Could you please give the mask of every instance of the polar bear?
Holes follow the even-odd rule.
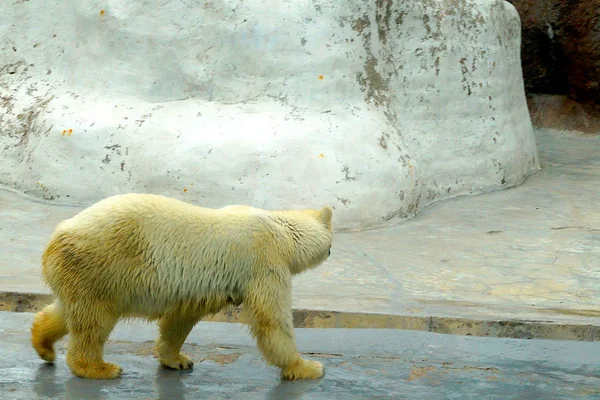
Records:
[[[317,266],[328,258],[332,242],[332,208],[328,206],[315,210],[268,211],[246,206],[230,206],[219,209],[203,208],[163,196],[146,194],[127,194],[106,198],[58,225],[42,257],[43,277],[58,299],[35,315],[32,327],[32,344],[42,359],[52,363],[55,358],[53,344],[69,332],[70,336],[66,361],[72,372],[79,377],[95,379],[111,379],[120,376],[122,369],[117,365],[105,362],[103,358],[104,345],[119,318],[139,317],[158,321],[160,334],[155,346],[155,354],[164,368],[189,369],[194,362],[180,350],[188,334],[202,317],[215,313],[226,306],[243,304],[251,332],[267,362],[280,368],[282,379],[315,379],[324,376],[324,367],[320,362],[301,359],[295,344],[291,303],[291,283],[293,275]]]

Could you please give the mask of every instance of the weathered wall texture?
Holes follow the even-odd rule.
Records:
[[[509,0],[517,9],[522,18],[523,38],[523,65],[526,89],[532,93],[569,94],[571,98],[581,102],[592,101],[600,104],[600,0],[573,1],[569,0],[552,0],[548,1],[530,0]]]
[[[523,38],[522,45],[522,58],[525,87],[530,94],[539,94],[530,96],[530,107],[533,121],[537,125],[560,129],[579,130],[589,133],[600,131],[600,0],[575,1],[571,0],[509,0],[517,9],[521,17]]]
[[[322,1],[294,2],[223,0],[199,2],[34,0],[0,2],[0,184],[57,203],[90,203],[108,195],[131,191],[161,193],[213,208],[238,202],[273,209],[333,204],[338,229],[363,229],[381,226],[412,216],[421,208],[439,199],[513,186],[538,169],[537,152],[525,101],[520,64],[520,24],[515,8],[501,0]]]

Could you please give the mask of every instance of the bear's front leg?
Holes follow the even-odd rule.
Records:
[[[269,275],[256,279],[250,287],[244,302],[244,309],[250,320],[251,332],[256,339],[257,343],[267,362],[280,368],[282,378],[289,380],[321,378],[324,374],[324,366],[319,362],[302,359],[296,348],[291,302],[291,275],[280,271],[270,271]]]
[[[155,353],[162,366],[171,369],[181,370],[191,368],[194,364],[192,359],[184,353],[180,352],[181,348],[187,337],[197,322],[200,320],[201,316],[197,316],[191,317],[178,315],[174,313],[166,316],[160,319],[159,324],[160,335],[155,346]]]

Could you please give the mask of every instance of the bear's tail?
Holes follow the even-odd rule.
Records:
[[[65,321],[63,305],[57,299],[54,303],[47,306],[35,315],[32,327],[32,344],[40,357],[51,364],[55,359],[54,343],[66,335],[68,331]]]

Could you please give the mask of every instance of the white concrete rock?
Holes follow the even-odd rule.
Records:
[[[421,208],[437,200],[517,185],[539,168],[536,147],[525,100],[520,63],[520,22],[514,7],[500,0],[317,1],[229,0],[186,1],[110,0],[24,0],[0,2],[0,184],[55,203],[88,204],[110,195],[127,192],[160,193],[212,208],[238,203],[273,209],[334,205],[336,228],[356,230],[383,226],[413,216]]]

